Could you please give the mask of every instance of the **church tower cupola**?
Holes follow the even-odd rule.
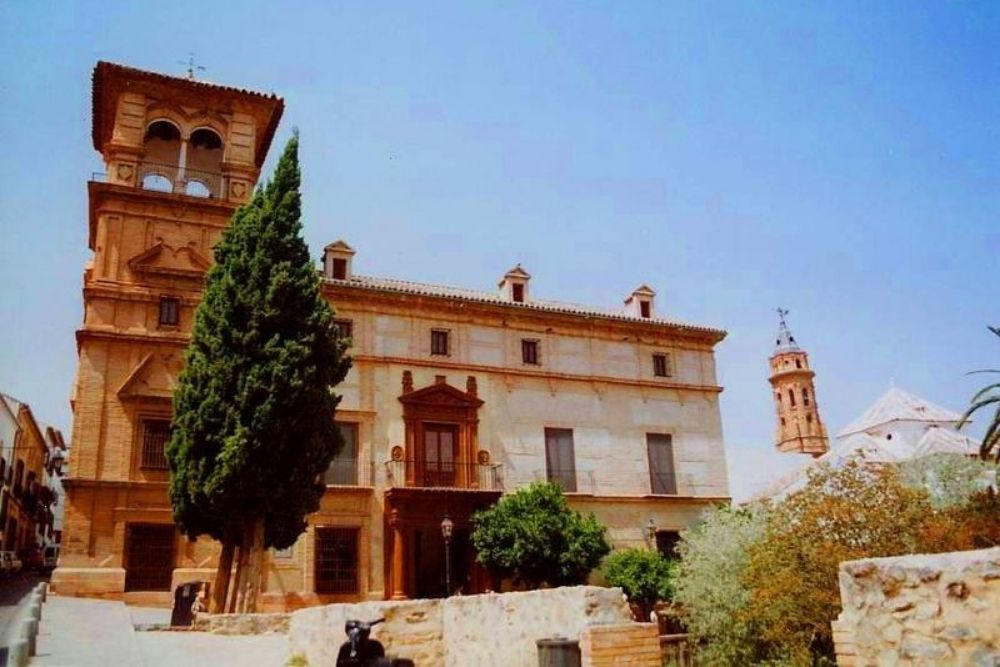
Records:
[[[770,359],[770,379],[778,420],[775,439],[776,448],[781,452],[810,454],[817,457],[828,451],[828,439],[826,430],[820,418],[814,385],[814,373],[809,366],[807,353],[798,346],[786,323],[787,310],[778,309],[780,321],[775,350]]]

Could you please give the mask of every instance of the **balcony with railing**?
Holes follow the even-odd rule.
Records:
[[[223,199],[225,195],[226,176],[222,173],[202,170],[171,164],[143,161],[138,164],[135,182],[137,188],[151,191],[185,195],[200,198]],[[92,180],[98,182],[110,182],[107,172],[93,172]]]
[[[385,462],[388,486],[393,487],[456,489],[491,491],[503,491],[502,468],[500,464],[465,463],[419,460],[392,460]]]
[[[375,464],[369,461],[364,461],[354,458],[334,458],[323,477],[323,482],[329,487],[351,487],[370,488],[374,486]]]

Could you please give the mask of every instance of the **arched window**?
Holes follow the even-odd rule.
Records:
[[[803,402],[805,406],[809,406],[810,404],[810,400],[809,393],[808,389],[804,388],[802,391],[803,398]]]
[[[185,175],[189,186],[193,180],[201,184],[193,192],[188,189],[187,193],[196,196],[219,196],[221,192],[221,167],[223,159],[223,143],[221,138],[214,130],[207,128],[200,128],[191,133],[187,155]],[[202,186],[207,193],[203,193]]]
[[[140,169],[139,180],[143,188],[160,191],[171,192],[177,176],[181,151],[181,137],[179,129],[171,122],[164,120],[156,120],[148,126],[144,139],[144,156]]]
[[[796,402],[795,397],[794,390],[790,388],[788,391],[788,394],[791,406],[794,407],[796,406]]]
[[[208,186],[204,181],[193,178],[188,178],[185,188],[185,194],[190,196],[206,198],[211,197],[212,193]]]

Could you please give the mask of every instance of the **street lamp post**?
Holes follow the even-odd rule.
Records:
[[[446,515],[441,523],[441,531],[445,546],[445,561],[446,597],[450,596],[451,592],[451,561],[450,546],[454,525],[450,518]]]

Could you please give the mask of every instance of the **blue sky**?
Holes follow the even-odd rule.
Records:
[[[897,385],[953,409],[961,409],[982,379],[963,372],[996,364],[998,345],[985,327],[1000,321],[1000,4],[994,2],[680,3],[346,3],[60,2],[18,2],[0,8],[0,184],[0,388],[32,404],[41,418],[67,430],[86,247],[86,179],[103,166],[90,144],[90,70],[99,58],[180,75],[189,50],[208,68],[204,79],[282,94],[288,106],[275,145],[280,147],[294,126],[301,128],[306,236],[317,257],[323,244],[342,236],[358,249],[357,271],[488,289],[515,261],[525,264],[538,297],[612,306],[642,281],[657,289],[660,312],[729,330],[717,353],[731,482],[737,497],[794,459],[772,453],[773,412],[766,377],[779,304],[789,309],[793,332],[812,357],[822,417],[834,433],[885,391],[893,378]]]

